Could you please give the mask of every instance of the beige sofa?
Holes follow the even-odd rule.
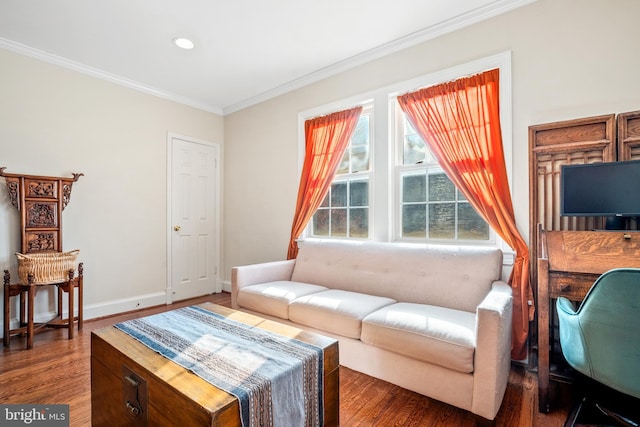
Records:
[[[469,411],[492,421],[499,410],[505,391],[510,368],[512,297],[510,287],[501,280],[502,252],[496,248],[320,240],[300,241],[298,259],[234,267],[232,271],[232,307],[339,339],[340,365],[342,365]]]

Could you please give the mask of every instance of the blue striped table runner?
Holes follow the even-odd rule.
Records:
[[[119,323],[115,327],[130,335],[153,350],[192,372],[211,384],[237,397],[240,404],[240,415],[243,427],[282,427],[287,426],[318,427],[323,425],[323,353],[321,348],[236,321],[196,306],[191,306]]]

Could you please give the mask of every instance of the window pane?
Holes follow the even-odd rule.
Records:
[[[329,209],[320,209],[316,211],[313,217],[313,231],[314,235],[319,236],[329,236]]]
[[[404,149],[403,163],[406,165],[411,165],[426,161],[427,146],[420,136],[416,134],[415,134],[405,136]]]
[[[369,146],[360,146],[358,147],[352,147],[351,160],[352,161],[351,168],[351,172],[360,172],[369,170]]]
[[[415,205],[404,205],[402,209],[402,233],[403,237],[426,238],[426,204],[417,204]]]
[[[428,145],[417,132],[411,124],[403,112],[404,139],[403,142],[403,165],[412,165],[420,163],[437,163],[437,161],[431,152]]]
[[[329,191],[322,202],[320,206],[321,207],[328,207],[330,206],[329,203],[331,191]]]
[[[404,147],[403,151],[404,155],[403,160],[403,164],[408,165],[418,164],[428,159],[428,148],[425,142],[418,134],[403,112],[404,124]]]
[[[455,239],[455,203],[438,203],[438,204],[429,204],[429,238],[438,239]]]
[[[411,122],[408,118],[404,112],[402,114],[404,122],[405,130],[405,134],[409,135],[416,134],[417,134],[417,132]]]
[[[368,181],[356,181],[350,183],[350,206],[368,206]]]
[[[347,207],[347,183],[343,182],[341,183],[336,183],[332,184],[331,189],[331,207]]]
[[[429,201],[455,201],[455,187],[449,178],[443,173],[439,173],[435,174],[429,174]]]
[[[340,163],[336,172],[336,174],[345,174],[350,172],[349,168],[350,162],[350,150],[347,148],[344,153]]]
[[[403,187],[402,202],[406,203],[413,202],[426,202],[426,175],[412,175],[410,176],[403,176]]]
[[[342,180],[332,183],[329,194],[325,198],[313,217],[313,236],[369,238],[368,216],[369,212],[369,180],[359,177],[353,180]]]
[[[331,236],[347,237],[347,224],[346,219],[347,209],[331,209]]]
[[[370,127],[369,129],[370,116],[368,115],[361,115],[351,138],[339,165],[336,174],[344,174],[356,172],[368,171],[370,167],[369,162]]]
[[[490,240],[490,232],[488,224],[479,216],[469,203],[458,203],[458,239],[469,240]]]
[[[368,208],[355,208],[350,210],[350,237],[367,238],[368,236]]]
[[[369,145],[369,138],[370,132],[369,130],[370,116],[367,114],[360,116],[353,135],[351,139],[351,146],[360,146]]]

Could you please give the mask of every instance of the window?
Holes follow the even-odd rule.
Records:
[[[442,170],[425,142],[417,133],[404,114],[397,108],[399,118],[395,128],[399,129],[397,143],[402,151],[398,179],[400,210],[398,217],[399,239],[405,239],[467,241],[492,241],[490,227],[477,213],[464,196]]]
[[[309,118],[349,108],[354,105],[364,105],[364,110],[328,194],[302,237],[350,238],[383,241],[429,242],[445,244],[464,244],[495,245],[501,247],[505,253],[505,263],[511,263],[511,251],[476,212],[448,178],[424,142],[408,122],[395,99],[401,94],[493,68],[500,68],[501,83],[500,92],[501,119],[505,160],[510,171],[512,150],[510,53],[506,52],[402,82],[347,99],[299,113],[300,153],[304,155],[304,121]]]
[[[371,165],[370,147],[371,143],[371,121],[372,109],[369,107],[364,109],[359,119],[352,137],[346,149],[331,186],[329,192],[313,218],[311,235],[319,237],[369,238],[369,200]]]

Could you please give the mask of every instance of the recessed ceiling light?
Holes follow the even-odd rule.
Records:
[[[173,40],[174,44],[183,49],[191,49],[195,46],[194,42],[186,38],[174,38]]]

